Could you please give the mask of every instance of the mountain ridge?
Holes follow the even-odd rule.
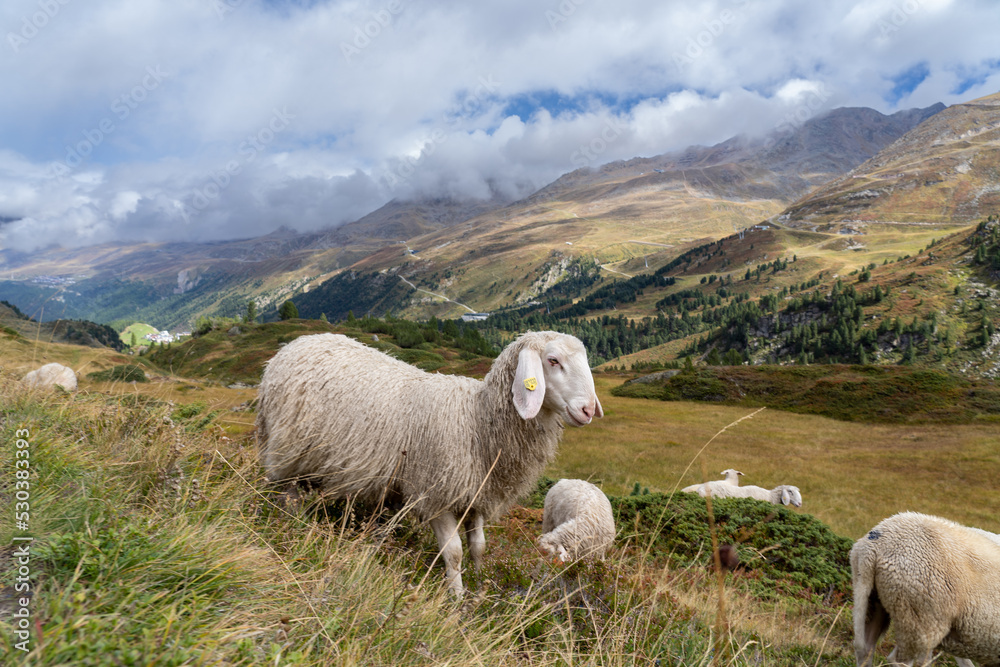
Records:
[[[23,280],[0,281],[0,291],[33,315],[41,314],[41,305],[56,295],[58,306],[44,310],[65,317],[109,321],[131,314],[165,328],[188,325],[199,315],[237,315],[253,297],[262,312],[350,267],[363,271],[393,271],[427,291],[485,310],[528,299],[562,276],[566,266],[580,256],[593,256],[611,275],[615,264],[640,258],[651,271],[687,248],[775,217],[828,169],[846,169],[913,123],[938,111],[939,105],[889,115],[862,108],[836,109],[769,138],[734,137],[712,147],[692,147],[673,153],[610,163],[594,170],[569,172],[525,199],[511,203],[496,195],[490,200],[465,202],[448,199],[393,201],[352,223],[320,232],[298,233],[286,226],[262,237],[202,244],[108,244],[99,247],[51,250],[29,258],[0,250],[0,276],[12,272]],[[438,312],[433,298],[421,293],[420,301],[404,312],[412,316],[456,316],[466,311],[453,305]],[[50,286],[32,285],[28,279],[42,275],[78,276],[54,295]]]

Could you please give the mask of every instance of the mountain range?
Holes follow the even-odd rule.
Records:
[[[0,295],[37,319],[145,320],[161,328],[188,328],[201,315],[238,315],[253,298],[262,312],[272,312],[288,297],[306,303],[321,285],[349,268],[352,276],[376,273],[400,277],[406,297],[383,306],[409,317],[454,317],[473,310],[486,311],[528,302],[588,263],[600,268],[601,278],[612,279],[653,272],[689,249],[763,223],[829,233],[831,242],[841,243],[845,233],[858,233],[857,221],[969,223],[996,209],[996,146],[1000,125],[999,95],[945,108],[941,104],[885,115],[868,108],[839,108],[759,138],[737,136],[719,144],[573,170],[521,201],[428,199],[392,202],[354,222],[317,233],[303,234],[284,227],[264,237],[211,243],[154,243],[110,244],[74,249],[52,249],[27,256],[2,249],[0,258]]]

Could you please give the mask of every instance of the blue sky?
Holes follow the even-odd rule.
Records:
[[[736,134],[765,134],[805,109],[812,115],[839,106],[869,106],[884,112],[958,102],[1000,91],[995,29],[1000,23],[1000,4],[992,0],[838,0],[812,4],[794,0],[704,0],[665,3],[652,0],[510,0],[474,4],[455,0],[297,0],[7,0],[0,7],[0,219],[19,219],[0,226],[0,247],[29,251],[52,244],[75,246],[121,240],[206,240],[263,235],[282,225],[309,232],[354,220],[396,197],[523,197],[573,168],[722,141]],[[600,150],[581,161],[581,148],[613,134]]]

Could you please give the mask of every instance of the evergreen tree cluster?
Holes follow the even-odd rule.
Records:
[[[992,273],[1000,273],[1000,219],[995,215],[991,215],[988,219],[980,223],[977,227],[976,233],[971,238],[973,249],[973,264],[984,267]]]
[[[418,348],[425,344],[442,346],[446,344],[480,356],[494,357],[499,353],[474,325],[460,320],[447,320],[441,321],[434,317],[424,323],[420,323],[388,316],[383,319],[367,316],[356,319],[350,310],[346,319],[347,325],[368,333],[392,336],[399,347],[406,348]]]
[[[319,319],[324,312],[331,321],[338,321],[345,319],[349,311],[380,316],[402,308],[407,304],[414,290],[405,284],[398,276],[376,273],[363,274],[352,271],[346,271],[326,281],[316,288],[306,293],[296,295],[293,300],[300,318]]]
[[[939,327],[936,311],[922,319],[916,315],[908,323],[899,318],[883,318],[876,327],[863,327],[864,307],[881,303],[890,293],[880,285],[861,293],[852,285],[845,286],[839,279],[827,295],[817,290],[791,299],[783,310],[779,310],[777,295],[766,295],[757,302],[748,302],[737,306],[734,313],[723,321],[716,338],[701,340],[686,351],[694,354],[711,346],[708,360],[711,364],[713,351],[722,358],[722,351],[736,351],[746,358],[756,339],[762,337],[779,342],[773,355],[773,361],[797,361],[801,363],[870,363],[880,347],[887,346],[902,350],[902,363],[911,363],[920,355],[939,353],[939,346],[949,353],[956,343],[955,331],[949,327]],[[981,337],[986,341],[992,334],[992,324],[984,312]]]

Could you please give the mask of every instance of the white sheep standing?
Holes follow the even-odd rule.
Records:
[[[1000,667],[1000,536],[977,529],[969,528],[943,518],[911,512],[904,512],[885,519],[853,545],[850,556],[854,594],[853,620],[855,653],[858,667],[871,666],[876,643],[892,621],[894,625],[897,646],[890,658],[908,665],[927,665],[937,647],[956,656],[959,667],[973,667],[972,659],[985,667]]]
[[[735,469],[725,469],[720,474],[725,478],[721,481],[734,486],[739,486],[739,476],[743,476],[745,474]],[[700,488],[702,487],[702,484],[694,484],[682,489],[682,492],[698,493]]]
[[[773,504],[792,505],[799,508],[802,504],[802,498],[800,490],[796,486],[786,485],[780,485],[772,489],[766,489],[755,485],[735,486],[724,480],[716,480],[686,488],[684,491],[696,493],[703,497],[710,495],[714,498],[736,497],[751,498],[768,502]]]
[[[330,496],[405,503],[432,526],[444,560],[448,587],[458,595],[463,591],[461,572],[462,548],[458,523],[461,516],[473,565],[479,568],[485,547],[484,522],[495,519],[520,497],[528,493],[553,457],[566,423],[580,427],[603,415],[583,344],[575,337],[555,332],[527,332],[503,350],[484,379],[428,373],[339,334],[304,335],[282,348],[267,365],[260,385],[256,425],[259,453],[269,481],[282,483],[305,482],[318,485]]]
[[[607,497],[597,486],[580,479],[562,479],[552,486],[546,495],[544,502],[542,534],[537,541],[543,550],[564,562],[594,556],[602,559],[614,540],[616,531],[611,505]]]

